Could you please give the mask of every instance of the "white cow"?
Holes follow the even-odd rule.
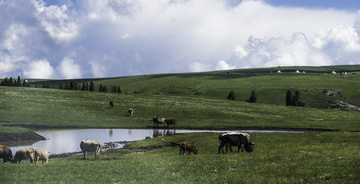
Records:
[[[39,160],[42,160],[42,163],[46,162],[47,164],[48,162],[48,160],[50,151],[49,151],[45,149],[37,148],[33,148],[35,152],[35,163],[37,164]]]
[[[101,145],[99,141],[89,140],[82,140],[80,146],[81,149],[83,153],[84,157],[85,160],[86,158],[87,151],[88,152],[95,152],[95,160],[98,160],[99,158],[100,153],[101,149]]]

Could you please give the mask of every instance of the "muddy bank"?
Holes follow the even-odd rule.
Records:
[[[31,141],[35,141],[46,140],[46,138],[34,132],[28,131],[30,132],[18,133],[0,133],[0,142],[16,142]]]

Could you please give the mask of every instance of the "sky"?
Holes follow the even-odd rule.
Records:
[[[353,0],[189,0],[20,0],[0,0],[0,78],[9,77],[61,79],[112,77],[150,74],[196,72],[248,68],[256,68],[280,66],[315,66],[360,64],[360,2]]]

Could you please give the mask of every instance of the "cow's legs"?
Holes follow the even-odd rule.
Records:
[[[224,146],[225,145],[221,144],[218,149],[218,153],[219,155],[221,149],[222,153],[224,153]]]
[[[85,150],[83,153],[84,158],[82,159],[86,159],[86,155],[87,153]]]

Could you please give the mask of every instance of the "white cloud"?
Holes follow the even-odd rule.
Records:
[[[73,59],[66,57],[65,57],[57,68],[57,69],[63,78],[68,79],[80,78],[82,77],[81,66],[75,63]]]
[[[49,76],[58,78],[81,77],[119,76],[139,74],[204,71],[235,68],[286,65],[316,65],[358,63],[359,49],[360,17],[356,19],[356,12],[331,9],[313,9],[282,7],[274,7],[262,1],[252,0],[246,0],[234,5],[228,0],[157,0],[153,1],[143,0],[122,1],[112,0],[100,1],[96,0],[78,1],[74,4],[68,0],[59,1],[59,6],[45,6],[41,0],[35,0],[27,1],[15,0],[0,2],[0,72],[4,75],[18,75],[23,69],[41,58],[57,71]],[[76,70],[81,72],[73,74],[64,70]]]
[[[231,66],[224,61],[219,61],[217,66],[216,69],[217,70],[224,70],[235,69],[235,66]]]
[[[53,68],[47,60],[38,60],[40,61],[36,61],[30,62],[28,66],[24,68],[23,69],[23,73],[25,78],[34,78],[45,79],[52,78],[53,70]]]

